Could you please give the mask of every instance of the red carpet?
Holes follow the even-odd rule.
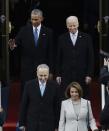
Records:
[[[19,81],[16,81],[12,83],[10,89],[9,104],[8,114],[7,119],[4,125],[3,130],[4,131],[16,131],[16,124],[18,120],[19,111],[20,91],[20,86],[19,82],[20,83]],[[99,126],[99,113],[101,109],[100,102],[101,104],[100,99],[101,101],[100,94],[100,85],[95,81],[93,81],[90,87],[91,89],[91,100],[93,112],[95,118],[97,122],[97,126]]]
[[[101,109],[101,90],[100,85],[96,80],[94,81],[93,81],[90,87],[91,92],[91,96],[90,100],[91,98],[91,103],[94,117],[95,117],[97,124],[98,127],[100,127],[99,121],[99,117]]]
[[[20,99],[20,82],[18,81],[13,82],[10,86],[9,98],[8,109],[7,118],[5,123],[3,127],[3,131],[16,131],[16,124],[18,120],[19,110],[19,105],[20,101],[19,103]]]

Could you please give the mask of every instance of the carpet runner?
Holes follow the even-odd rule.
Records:
[[[9,98],[8,107],[7,118],[5,123],[3,127],[3,131],[16,131],[17,122],[18,122],[19,111],[20,97],[20,82],[18,81],[14,81],[16,82],[12,82],[12,84],[10,86]]]

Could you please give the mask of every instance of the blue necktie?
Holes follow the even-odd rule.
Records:
[[[35,28],[34,33],[35,46],[37,46],[38,36],[37,28]]]
[[[45,89],[45,88],[44,84],[41,84],[40,86],[41,96],[43,96]]]

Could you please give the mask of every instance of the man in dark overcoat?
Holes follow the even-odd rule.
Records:
[[[49,68],[46,64],[42,64],[37,67],[37,78],[39,79],[34,79],[27,82],[25,86],[24,92],[22,100],[21,108],[19,122],[19,126],[21,130],[27,129],[27,131],[57,131],[59,118],[60,106],[60,102],[61,98],[60,93],[60,89],[58,85],[55,81],[49,80],[48,81],[49,73]]]
[[[64,92],[66,88],[69,83],[73,81],[79,82],[83,89],[84,95],[84,97],[88,97],[88,86],[86,85],[89,85],[92,79],[93,74],[94,62],[94,58],[92,41],[91,37],[89,35],[78,30],[79,24],[78,18],[75,16],[69,16],[66,20],[66,24],[68,31],[60,36],[58,42],[57,62],[56,75],[56,79],[59,84],[61,84]]]

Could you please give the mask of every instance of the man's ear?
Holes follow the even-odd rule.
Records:
[[[45,20],[44,19],[43,15],[41,18],[41,21]]]

